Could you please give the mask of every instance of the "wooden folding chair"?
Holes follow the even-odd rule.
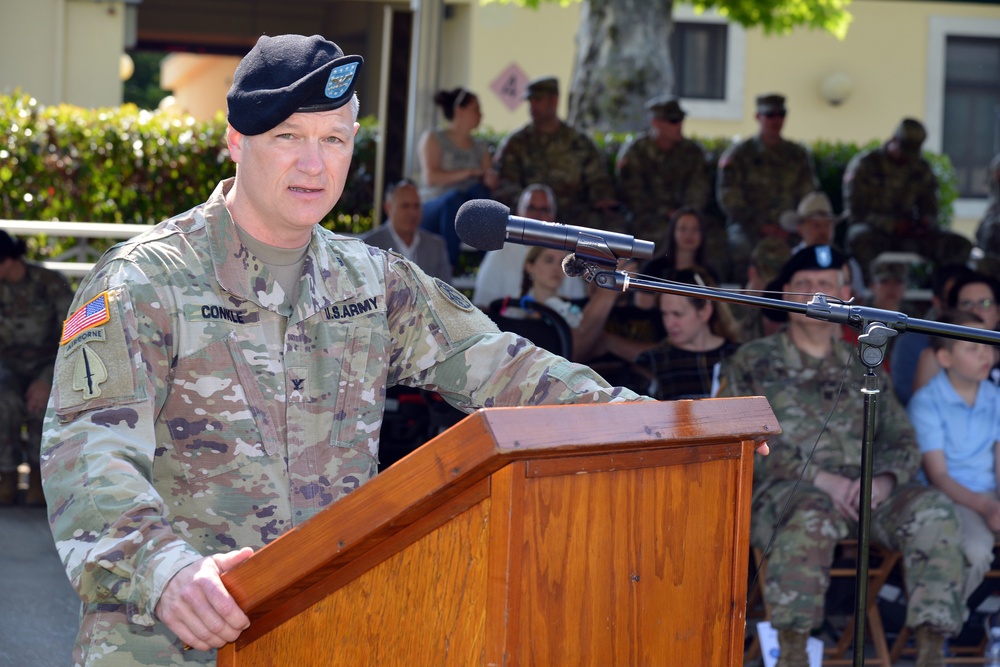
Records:
[[[866,659],[864,664],[870,664],[891,667],[892,661],[880,613],[877,606],[878,594],[901,557],[900,553],[878,544],[871,544],[869,552],[869,580],[867,600],[868,604],[866,623],[867,628],[866,637],[875,649],[875,657]],[[848,623],[835,645],[824,647],[823,665],[853,665],[853,656],[846,655],[853,642],[854,634],[854,616],[852,613]],[[754,547],[752,557],[758,571],[756,582],[748,594],[748,599],[754,599],[759,595],[764,602],[764,619],[770,619],[771,610],[763,594],[766,575],[767,562],[760,550]],[[857,540],[849,539],[838,542],[836,563],[846,560],[856,562]],[[856,567],[848,565],[832,566],[830,573],[831,580],[835,578],[856,578]],[[744,661],[757,657],[760,652],[759,640],[756,635],[745,653]]]

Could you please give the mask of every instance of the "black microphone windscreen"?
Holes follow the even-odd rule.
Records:
[[[461,240],[474,248],[485,251],[501,249],[504,245],[510,212],[509,208],[494,200],[482,199],[469,200],[461,206],[456,214],[455,225],[456,233]]]
[[[586,261],[577,257],[575,253],[571,253],[564,258],[562,262],[562,268],[565,275],[569,277],[581,277],[587,274],[589,265]]]

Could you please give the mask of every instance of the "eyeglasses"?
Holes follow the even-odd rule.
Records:
[[[548,206],[537,206],[529,205],[526,207],[526,211],[532,213],[552,213],[552,208]]]
[[[985,298],[980,300],[964,300],[959,302],[958,305],[959,309],[966,311],[977,309],[988,309],[997,305],[995,301],[991,299]]]
[[[785,111],[769,111],[759,114],[767,118],[783,118],[787,115]]]

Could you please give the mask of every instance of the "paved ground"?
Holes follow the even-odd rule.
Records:
[[[41,508],[1,507],[0,513],[0,625],[0,667],[60,667],[71,665],[72,646],[78,626],[79,601],[68,581],[56,552],[47,524],[45,510]]]

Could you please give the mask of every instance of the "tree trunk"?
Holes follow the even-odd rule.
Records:
[[[669,42],[672,29],[672,0],[582,0],[580,25],[577,37],[576,57],[570,90],[568,122],[579,129],[602,132],[611,131],[639,131],[647,125],[644,104],[651,97],[673,92],[674,81]]]

